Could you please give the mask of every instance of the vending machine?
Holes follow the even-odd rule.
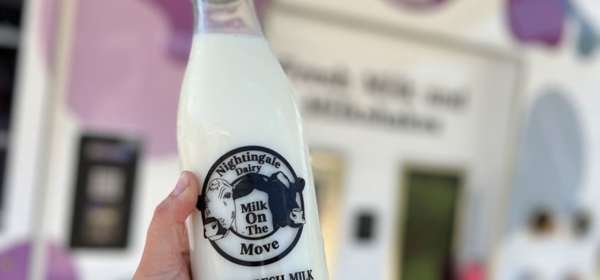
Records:
[[[493,17],[494,5],[477,1],[432,1],[432,5],[416,5],[399,1],[376,1],[366,8],[363,1],[332,2],[307,0],[303,1],[275,1],[261,3],[265,32],[295,89],[304,118],[306,138],[309,143],[330,274],[336,279],[436,279],[478,266],[486,267],[504,231],[503,220],[511,182],[511,159],[514,154],[522,72],[522,61],[504,46],[502,32],[486,32],[479,23],[488,23],[488,28],[499,31],[497,17]],[[175,135],[177,100],[191,38],[192,15],[189,1],[76,1],[61,1],[57,40],[52,51],[55,73],[49,97],[43,106],[48,112],[42,123],[48,126],[44,136],[43,181],[36,225],[40,230],[39,244],[49,240],[68,251],[77,279],[129,279],[137,267],[154,207],[170,192],[179,172]],[[50,257],[43,257],[36,271],[48,271]],[[48,256],[51,249],[38,244],[39,256]],[[480,10],[482,14],[467,19],[469,8]]]
[[[293,85],[304,118],[305,134],[310,147],[322,229],[331,279],[515,279],[537,277],[591,277],[598,271],[599,241],[595,229],[597,185],[595,143],[600,143],[595,106],[598,66],[596,50],[599,26],[590,17],[586,0],[558,1],[467,0],[429,1],[394,0],[366,1],[281,0],[260,2],[265,32]],[[0,248],[34,239],[33,272],[40,276],[54,266],[52,256],[66,256],[66,274],[78,279],[129,279],[137,267],[154,207],[170,192],[179,172],[175,128],[178,94],[191,40],[192,16],[189,1],[60,0],[59,14],[42,15],[43,1],[30,1],[24,35],[25,49],[18,51],[17,92],[6,128],[0,125],[0,159],[6,142],[7,157],[0,207]],[[43,37],[44,17],[57,18],[55,36]],[[0,41],[0,62],[11,65],[11,50],[3,51]],[[530,15],[542,8],[552,9],[544,20]],[[571,10],[552,5],[568,1]],[[55,38],[56,42],[45,44],[47,38]]]

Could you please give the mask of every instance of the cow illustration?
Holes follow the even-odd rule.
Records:
[[[305,223],[304,211],[301,199],[301,194],[305,186],[305,182],[301,177],[295,181],[291,180],[283,172],[277,172],[269,177],[264,175],[253,173],[247,174],[236,181],[235,187],[225,180],[220,178],[211,180],[208,185],[204,195],[199,197],[197,206],[203,213],[204,232],[205,238],[214,241],[224,238],[231,229],[235,230],[235,215],[236,211],[235,200],[250,194],[255,189],[266,193],[268,197],[268,205],[273,218],[272,225],[274,231],[282,227],[290,226],[296,229]]]
[[[218,178],[209,182],[204,198],[200,197],[198,201],[198,208],[203,210],[204,233],[205,237],[213,241],[221,239],[226,236],[226,235],[231,228],[235,226],[235,216],[236,210],[233,195],[233,188],[226,180]]]
[[[236,185],[234,192],[234,198],[242,197],[249,194],[255,189],[267,193],[269,206],[273,219],[273,229],[276,230],[281,227],[290,226],[296,228],[305,223],[304,212],[301,203],[300,195],[305,187],[305,182],[301,177],[295,182],[291,180],[283,172],[278,172],[268,177],[260,174],[252,173],[245,175]]]

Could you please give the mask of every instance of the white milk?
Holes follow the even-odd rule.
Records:
[[[216,32],[206,33],[197,32],[181,94],[178,121],[179,152],[183,169],[195,172],[201,179],[201,202],[192,218],[193,229],[192,269],[195,278],[200,280],[309,279],[328,279],[319,224],[315,194],[306,145],[303,139],[301,121],[289,82],[265,39],[260,35],[228,34]]]

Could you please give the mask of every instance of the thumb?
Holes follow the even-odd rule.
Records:
[[[185,170],[181,175],[174,189],[169,196],[160,203],[156,208],[154,213],[149,231],[149,234],[155,231],[160,231],[164,230],[166,226],[184,225],[187,217],[194,211],[198,197],[198,182],[195,175],[191,172]]]
[[[183,172],[180,177],[172,193],[156,207],[147,235],[143,256],[137,271],[135,279],[143,279],[156,277],[161,278],[173,276],[189,275],[189,245],[185,221],[188,216],[194,211],[198,197],[198,182],[196,176],[190,172]]]

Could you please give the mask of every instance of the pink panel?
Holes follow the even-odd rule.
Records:
[[[80,0],[77,6],[72,49],[70,75],[67,87],[67,105],[80,123],[83,129],[105,133],[128,134],[144,139],[146,153],[155,156],[171,155],[176,153],[176,114],[179,91],[189,51],[193,29],[193,16],[191,0],[132,0],[128,1],[116,0]],[[51,59],[54,43],[54,30],[57,7],[56,0],[50,0],[44,16],[45,31],[44,40],[46,53]],[[257,0],[256,5],[261,15],[266,8],[270,0]]]
[[[179,14],[171,15],[162,11],[155,1],[147,0],[133,0],[129,1],[115,0],[80,0],[75,22],[73,49],[68,87],[68,105],[81,123],[84,129],[131,134],[145,138],[146,151],[152,155],[168,155],[176,152],[176,110],[179,91],[189,46],[189,36],[172,36],[174,28],[168,18],[191,17],[191,9],[175,9]],[[171,46],[181,42],[173,42],[177,39],[188,40],[182,43],[183,59],[173,54]],[[173,6],[182,5],[191,5],[188,0],[172,0]]]
[[[32,247],[30,242],[17,243],[4,251],[0,252],[0,279],[27,279],[30,267],[31,259]],[[73,260],[68,251],[64,248],[53,243],[47,243],[46,246],[47,253],[46,258],[47,262],[46,269],[46,277],[43,279],[52,280],[74,280],[79,279]]]

